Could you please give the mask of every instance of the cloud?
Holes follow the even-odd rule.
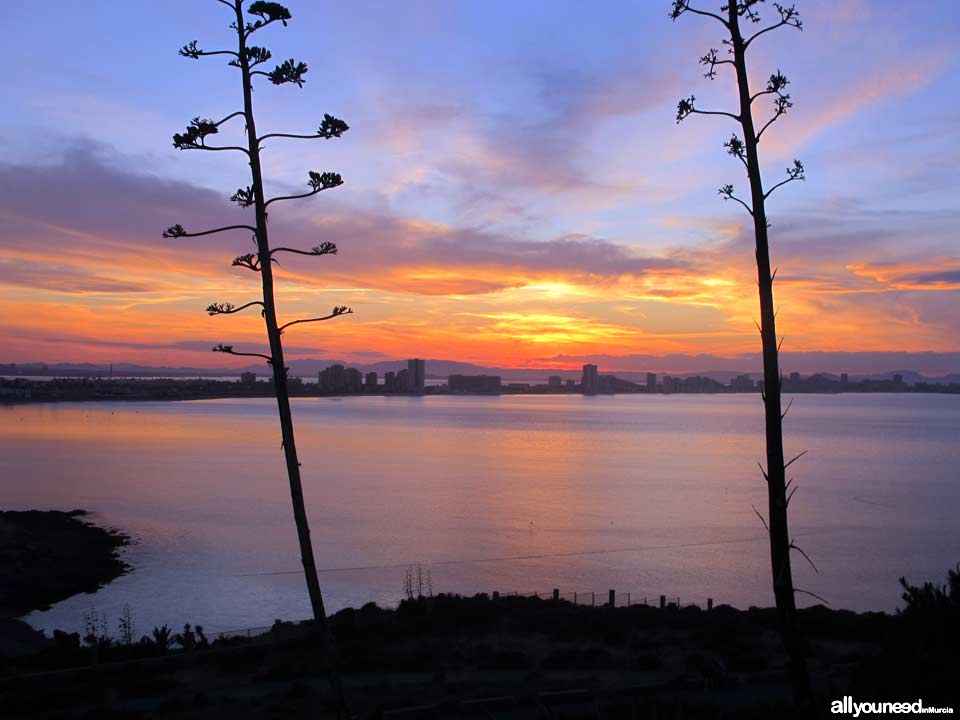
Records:
[[[387,155],[400,156],[404,162],[395,164],[387,193],[394,198],[405,192],[446,197],[453,205],[458,215],[486,223],[534,223],[547,207],[559,200],[568,208],[602,208],[635,195],[648,183],[635,167],[626,175],[597,148],[611,121],[629,117],[637,118],[671,100],[678,80],[670,70],[652,73],[649,66],[627,56],[592,69],[573,63],[538,64],[532,69],[514,59],[510,70],[524,101],[511,106],[488,109],[471,97],[458,97],[454,88],[443,89],[440,96],[385,95],[380,103],[391,109],[373,133]]]
[[[27,334],[31,339],[44,344],[58,344],[79,345],[115,349],[162,351],[167,350],[210,353],[220,340],[187,340],[172,342],[142,342],[112,339],[104,339],[94,338],[84,335],[62,333],[55,336],[44,336],[42,331],[28,331]],[[324,348],[292,345],[285,345],[283,350],[290,355],[323,354],[327,352]],[[243,350],[254,352],[269,352],[268,344],[244,343]],[[16,330],[22,337],[24,333],[22,329]]]
[[[848,120],[865,109],[881,103],[897,96],[916,92],[933,79],[945,65],[948,57],[946,53],[942,52],[921,57],[899,57],[897,64],[876,68],[833,95],[828,101],[803,114],[793,111],[798,117],[791,117],[790,132],[763,134],[763,149],[776,159],[786,158],[820,134]]]
[[[582,234],[563,234],[540,240],[345,205],[332,194],[316,205],[285,203],[270,215],[272,244],[306,249],[324,240],[338,243],[339,254],[317,258],[277,253],[278,301],[283,318],[309,317],[343,302],[358,311],[347,320],[297,327],[294,355],[323,347],[340,357],[367,351],[393,357],[427,355],[485,362],[539,358],[547,347],[559,353],[609,353],[612,348],[643,348],[660,352],[737,352],[756,347],[756,271],[749,228],[725,218],[697,217],[695,234],[723,241],[646,253],[636,246]],[[178,220],[193,230],[246,221],[248,217],[211,190],[166,181],[133,170],[101,149],[79,147],[57,163],[30,167],[0,165],[0,213],[5,229],[0,267],[0,295],[19,357],[33,345],[63,355],[83,346],[108,358],[123,348],[151,363],[155,353],[205,353],[210,345],[189,338],[262,345],[262,322],[256,313],[210,319],[202,311],[211,301],[247,302],[260,294],[256,274],[229,265],[232,258],[251,247],[249,233],[236,232],[196,239],[161,239],[158,231]],[[786,348],[953,350],[960,335],[960,321],[953,312],[960,260],[943,251],[952,235],[953,215],[939,211],[907,210],[875,214],[855,204],[836,204],[774,217],[773,246],[781,331],[787,334]]]
[[[0,283],[36,289],[40,288],[57,292],[82,294],[89,293],[135,293],[146,292],[151,289],[148,285],[124,279],[115,279],[96,275],[91,269],[65,265],[54,262],[50,264],[39,262],[0,258]]]
[[[234,232],[197,239],[161,239],[159,231],[179,220],[191,230],[248,222],[248,213],[232,208],[215,193],[183,183],[174,183],[112,167],[103,153],[80,147],[67,153],[60,164],[34,167],[0,166],[0,210],[15,230],[4,238],[5,250],[29,259],[31,269],[44,268],[34,285],[64,292],[145,292],[152,289],[172,290],[185,284],[175,276],[185,272],[208,285],[217,277],[241,277],[227,266],[229,259],[249,247],[248,233]],[[277,213],[270,232],[285,245],[309,247],[322,239],[336,242],[343,250],[339,256],[309,260],[277,254],[281,270],[305,285],[342,284],[424,295],[485,294],[528,284],[534,279],[570,277],[581,283],[604,285],[622,277],[683,270],[682,263],[640,254],[627,246],[585,236],[566,236],[544,241],[519,240],[486,231],[350,209],[329,211],[320,216],[296,208],[287,216]],[[0,263],[0,282],[28,284],[30,269],[22,263]]]
[[[960,258],[940,257],[925,263],[899,263],[895,262],[879,263],[864,263],[850,264],[846,268],[858,276],[871,279],[883,287],[898,290],[940,291],[951,290],[960,290]]]

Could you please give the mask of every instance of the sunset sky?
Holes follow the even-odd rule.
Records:
[[[334,358],[356,362],[417,356],[504,366],[568,366],[599,356],[610,370],[625,355],[754,353],[759,347],[753,238],[743,209],[718,197],[720,185],[747,186],[741,166],[721,146],[736,127],[726,118],[697,117],[675,124],[676,101],[694,93],[700,106],[735,109],[731,74],[705,80],[696,59],[722,39],[720,24],[689,15],[671,23],[668,1],[581,2],[367,1],[344,3],[289,0],[293,21],[256,35],[278,62],[292,56],[310,65],[305,87],[257,85],[255,103],[259,132],[313,133],[326,111],[352,126],[340,140],[271,140],[263,154],[269,195],[304,191],[307,170],[340,172],[346,185],[308,200],[273,205],[270,218],[272,243],[306,248],[328,239],[339,244],[338,256],[280,259],[278,297],[282,321],[327,312],[334,304],[352,305],[356,314],[290,330],[285,337],[291,357]],[[131,362],[156,365],[224,366],[232,359],[208,351],[218,341],[254,351],[264,344],[259,315],[208,318],[203,309],[212,301],[246,302],[258,298],[259,276],[229,265],[233,256],[253,250],[248,233],[194,239],[162,239],[162,229],[177,222],[192,230],[252,220],[227,199],[251,180],[241,154],[176,151],[170,140],[194,115],[218,119],[241,107],[239,76],[220,56],[192,61],[177,56],[177,48],[195,38],[203,49],[232,48],[229,10],[212,0],[49,2],[5,6],[3,113],[0,117],[0,362]],[[768,205],[784,351],[960,351],[960,7],[954,1],[806,0],[799,3],[805,30],[782,29],[756,42],[748,59],[757,90],[777,68],[789,77],[794,108],[765,134],[760,147],[766,182],[776,183],[795,156],[805,163],[808,180],[777,190]]]

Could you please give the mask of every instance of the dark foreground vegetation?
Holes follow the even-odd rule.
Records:
[[[340,671],[353,717],[508,718],[750,718],[795,717],[775,609],[620,607],[589,607],[528,597],[468,598],[441,595],[404,601],[395,611],[371,605],[344,610],[329,619]],[[210,640],[189,627],[176,636],[164,627],[134,643],[58,633],[38,655],[0,661],[0,705],[9,717],[95,718],[334,718],[320,636],[312,625],[278,624],[260,637]],[[859,700],[924,701],[924,706],[957,705],[958,641],[960,637],[960,578],[952,572],[948,586],[905,587],[906,609],[896,615],[831,610],[820,606],[799,611],[820,712],[827,716],[831,701],[850,694]]]

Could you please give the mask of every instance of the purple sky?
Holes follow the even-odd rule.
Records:
[[[260,86],[255,94],[260,128],[309,133],[327,111],[347,120],[352,129],[341,140],[318,143],[277,142],[268,146],[267,177],[275,191],[302,187],[306,169],[337,170],[347,185],[304,205],[289,205],[276,215],[278,232],[305,245],[334,238],[342,250],[329,264],[291,264],[281,301],[294,313],[343,301],[358,314],[290,340],[308,354],[323,347],[339,357],[433,355],[493,364],[529,364],[540,358],[688,354],[734,355],[756,349],[750,239],[742,211],[717,197],[718,186],[746,181],[720,145],[734,128],[726,119],[697,117],[675,125],[675,101],[694,93],[703,107],[730,106],[731,78],[705,80],[695,60],[720,42],[719,25],[703,18],[668,19],[669,2],[501,2],[299,2],[288,28],[269,28],[257,42],[270,46],[277,61],[293,56],[311,65],[304,88]],[[222,153],[183,153],[172,149],[169,137],[195,115],[218,118],[238,108],[237,79],[218,57],[194,61],[178,58],[175,49],[194,38],[209,49],[230,41],[226,8],[212,1],[70,3],[54,0],[6,7],[6,40],[0,52],[8,70],[0,128],[0,247],[0,335],[10,340],[5,360],[123,360],[188,364],[219,361],[186,347],[199,338],[257,340],[256,319],[212,326],[201,310],[209,300],[243,300],[252,288],[228,264],[249,240],[225,237],[189,250],[158,237],[162,227],[179,221],[194,227],[238,215],[222,199],[245,182],[242,160]],[[960,181],[960,9],[955,2],[799,2],[805,30],[770,33],[750,51],[755,86],[777,68],[789,76],[794,107],[760,144],[765,176],[772,184],[794,157],[803,159],[809,180],[777,191],[769,207],[786,346],[799,351],[960,351],[958,200]]]

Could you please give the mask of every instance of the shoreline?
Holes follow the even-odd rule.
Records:
[[[245,398],[273,398],[272,385],[266,381],[243,382],[234,380],[146,378],[107,379],[101,378],[55,378],[44,381],[0,378],[0,404],[15,405],[66,402],[105,401],[158,401]],[[511,383],[490,391],[451,389],[444,385],[427,386],[422,393],[388,390],[385,386],[365,387],[352,391],[333,391],[322,389],[317,383],[304,382],[302,378],[292,378],[288,392],[292,398],[474,396],[487,397],[510,396],[579,396],[586,397],[632,395],[647,396],[760,395],[757,386],[748,389],[714,383],[691,389],[680,388],[651,390],[634,383],[627,383],[604,392],[585,393],[581,387],[554,386],[524,383]],[[784,394],[849,395],[875,394],[944,395],[960,395],[960,384],[942,385],[866,381],[845,386],[838,383],[824,385],[786,384]]]
[[[18,511],[0,510],[0,577],[5,578],[0,590],[0,618],[18,618],[37,610],[46,610],[56,603],[78,594],[95,592],[104,585],[131,570],[130,566],[119,557],[119,550],[130,544],[130,537],[119,531],[97,526],[86,520],[90,513],[85,510]]]

